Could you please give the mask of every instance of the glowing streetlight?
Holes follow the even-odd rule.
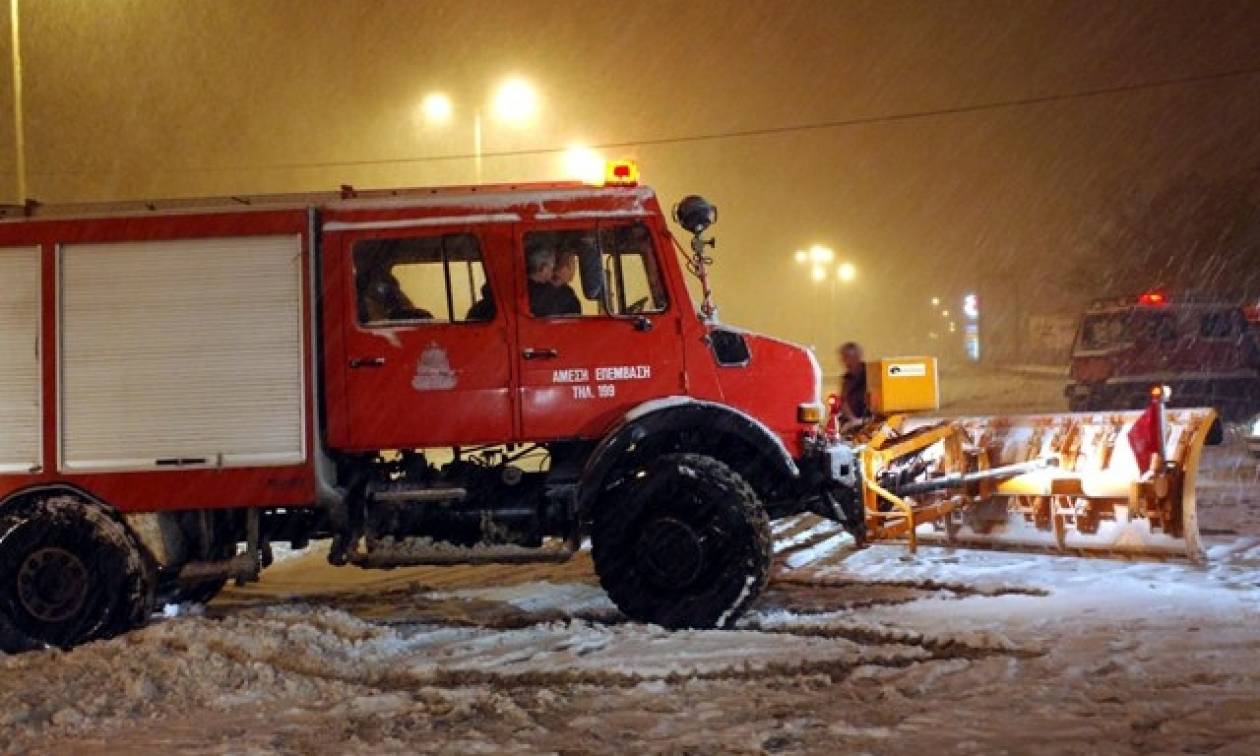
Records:
[[[816,244],[810,247],[809,252],[809,259],[816,264],[828,264],[832,262],[835,256],[833,250],[825,246]]]
[[[504,82],[492,93],[490,103],[495,120],[508,125],[523,127],[535,121],[539,108],[539,98],[533,86],[522,78],[511,78]],[[416,119],[427,126],[447,126],[453,121],[454,107],[451,97],[441,92],[432,92],[425,96],[416,108]],[[473,110],[472,135],[476,183],[480,184],[482,179],[483,132],[481,107]],[[585,176],[588,169],[584,166],[581,173]]]
[[[453,115],[453,104],[451,100],[446,94],[439,92],[434,92],[425,96],[420,104],[420,110],[423,120],[426,124],[435,126],[448,124],[451,120]]]
[[[821,282],[826,279],[827,275],[826,269],[823,266],[815,264],[811,271],[811,278],[816,282]]]
[[[520,78],[513,78],[504,82],[496,91],[493,98],[493,113],[498,120],[515,125],[523,125],[533,120],[538,110],[538,97],[532,85]]]
[[[796,250],[794,256],[795,261],[799,264],[804,264],[808,259],[808,253],[804,250]]]
[[[930,304],[934,307],[939,306],[941,301],[939,297],[934,296],[930,300]]]
[[[947,310],[942,310],[940,315],[944,318],[949,318],[951,313]]]
[[[582,145],[575,145],[568,148],[564,154],[564,166],[566,175],[571,178],[587,184],[598,185],[603,183],[605,167],[603,157],[597,152]]]
[[[840,264],[837,269],[837,278],[842,282],[848,283],[854,280],[856,276],[856,268],[850,263],[846,262]]]
[[[978,297],[972,293],[964,294],[962,309],[965,317],[969,320],[978,320],[979,314],[979,306]]]

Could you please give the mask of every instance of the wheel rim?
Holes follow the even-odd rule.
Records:
[[[650,521],[643,529],[638,543],[639,561],[643,566],[647,577],[655,584],[664,589],[683,589],[694,583],[703,570],[705,563],[705,538],[689,524],[673,517],[660,517]]]
[[[86,603],[90,581],[88,570],[82,561],[75,554],[57,547],[45,547],[32,552],[24,559],[17,572],[17,597],[23,608],[36,620],[47,623],[63,622],[73,617],[83,609]]]

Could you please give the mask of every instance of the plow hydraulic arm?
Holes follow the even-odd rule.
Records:
[[[1012,478],[1018,475],[1057,466],[1059,461],[1055,458],[1044,458],[1028,462],[1014,464],[967,473],[948,473],[941,476],[899,485],[890,490],[902,497],[953,489],[963,489],[974,483]]]

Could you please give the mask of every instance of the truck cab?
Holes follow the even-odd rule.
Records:
[[[596,441],[632,410],[649,401],[680,397],[721,403],[756,416],[789,452],[801,452],[800,406],[818,401],[813,356],[800,348],[704,322],[690,301],[674,245],[655,196],[645,186],[553,189],[545,194],[500,193],[448,197],[398,208],[333,208],[322,217],[323,364],[327,396],[345,398],[328,404],[327,445],[343,452],[367,452],[390,448]],[[564,311],[547,308],[547,294],[567,291],[576,307]],[[552,261],[540,280],[530,269],[530,254]],[[557,257],[570,273],[566,281],[558,278]],[[775,384],[773,397],[763,390]]]
[[[1260,408],[1260,345],[1240,304],[1213,296],[1172,294],[1157,290],[1136,297],[1097,301],[1082,315],[1072,350],[1068,384],[1064,391],[1073,412],[1143,407],[1152,385],[1169,386],[1173,406],[1215,406],[1225,417],[1236,418]]]

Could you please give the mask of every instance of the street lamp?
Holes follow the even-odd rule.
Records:
[[[602,183],[605,177],[604,172],[605,168],[604,161],[599,153],[582,145],[575,145],[568,148],[564,154],[564,162],[565,172],[569,177],[587,184],[597,185]]]
[[[533,87],[523,79],[511,78],[501,84],[495,93],[493,100],[493,112],[497,119],[505,123],[521,127],[533,120],[538,110],[538,97]]]
[[[13,133],[14,165],[16,197],[17,204],[27,202],[27,178],[24,103],[23,89],[24,85],[21,38],[20,34],[21,24],[18,0],[10,0],[10,33]]]
[[[509,126],[523,127],[535,121],[539,108],[539,99],[534,87],[522,78],[514,77],[502,83],[493,93],[490,102],[495,120]],[[419,105],[419,113],[427,126],[446,126],[453,120],[454,105],[449,96],[441,92],[432,92],[425,96]],[[476,108],[473,115],[473,131],[475,178],[477,185],[482,182],[483,131],[481,108]]]
[[[809,277],[812,283],[812,303],[816,311],[825,301],[827,317],[815,317],[811,336],[817,344],[817,330],[821,324],[830,319],[836,303],[838,286],[850,283],[856,279],[857,271],[854,264],[846,261],[838,261],[835,250],[823,244],[813,244],[806,248],[795,249],[792,256],[797,265],[807,268]]]
[[[445,93],[434,92],[425,96],[421,102],[420,109],[424,122],[431,126],[444,126],[451,121],[453,114],[453,104],[451,100]]]

